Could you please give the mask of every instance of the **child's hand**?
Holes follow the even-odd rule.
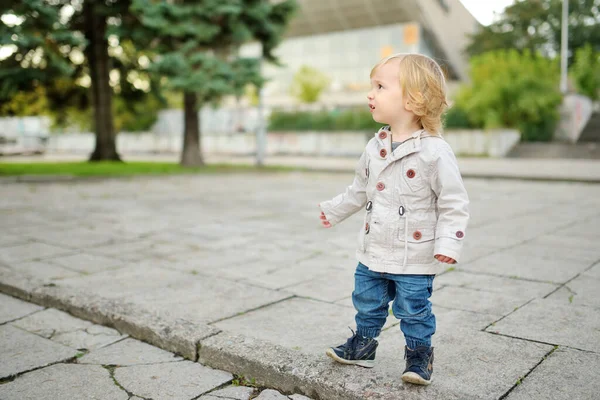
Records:
[[[455,262],[457,261],[451,258],[440,254],[436,254],[434,257],[439,261],[443,263],[453,264],[457,263]]]
[[[328,220],[327,222],[327,218],[324,213],[324,212],[321,211],[321,213],[320,217],[322,225],[326,228],[330,228],[331,226],[331,224]]]

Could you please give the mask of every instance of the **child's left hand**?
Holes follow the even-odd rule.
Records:
[[[457,263],[455,262],[457,261],[451,258],[440,254],[436,254],[434,257],[439,261],[443,263],[453,264]]]

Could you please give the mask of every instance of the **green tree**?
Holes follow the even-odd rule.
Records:
[[[329,86],[330,82],[329,77],[317,69],[307,66],[302,66],[296,73],[293,78],[293,81],[290,90],[291,94],[302,103],[315,103],[319,98],[323,91]]]
[[[89,160],[119,160],[115,137],[113,97],[115,90],[126,100],[126,105],[138,100],[147,92],[136,87],[136,81],[131,79],[131,71],[138,71],[143,74],[144,67],[139,63],[141,53],[138,49],[145,49],[152,38],[144,35],[136,15],[130,12],[131,0],[24,0],[17,2],[2,3],[0,14],[4,20],[17,21],[9,24],[0,24],[0,44],[14,50],[8,58],[0,61],[0,104],[9,103],[18,92],[34,92],[38,86],[43,86],[51,110],[56,114],[58,125],[67,120],[74,110],[84,110],[92,106],[96,144]],[[118,72],[118,84],[111,86],[111,71]],[[108,41],[117,42],[112,47]]]
[[[529,50],[533,52],[538,52],[551,57],[560,54],[561,32],[562,0],[518,0],[506,8],[497,21],[488,26],[481,27],[478,32],[471,36],[469,45],[466,50],[469,55],[481,54],[491,50],[508,49]],[[589,43],[596,49],[600,49],[600,0],[569,0],[569,48],[571,52],[569,59],[569,64],[573,63],[573,55],[575,51]]]
[[[527,50],[520,52],[513,50],[499,50],[472,57],[470,64],[470,84],[462,88],[456,97],[456,106],[465,111],[474,126],[482,126],[487,129],[502,127],[517,128],[521,133],[523,141],[547,141],[551,139],[558,119],[558,108],[562,100],[562,96],[559,90],[559,69],[558,62],[546,58],[538,54],[533,54]]]
[[[200,145],[200,135],[198,111],[203,105],[210,103],[216,104],[223,96],[230,95],[241,96],[247,83],[262,86],[263,80],[260,74],[260,59],[239,58],[239,46],[254,41],[262,44],[262,55],[269,61],[276,61],[272,52],[282,39],[286,27],[296,7],[295,0],[275,2],[264,0],[183,0],[168,2],[145,0],[134,0],[134,10],[142,16],[141,21],[156,42],[155,50],[159,56],[153,60],[152,71],[168,78],[168,85],[171,90],[182,91],[184,100],[184,135],[181,164],[188,166],[204,164]]]
[[[570,74],[573,81],[579,92],[589,97],[593,100],[598,100],[600,97],[600,52],[594,50],[590,44],[587,45],[577,50],[575,54],[575,60],[571,68]]]

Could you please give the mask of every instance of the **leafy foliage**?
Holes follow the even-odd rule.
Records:
[[[292,95],[302,103],[315,103],[319,98],[321,94],[329,85],[330,81],[329,77],[317,69],[307,66],[303,66],[295,73],[290,91]]]
[[[560,53],[561,35],[562,0],[517,0],[512,5],[508,6],[500,16],[499,20],[486,27],[482,27],[477,33],[471,36],[470,43],[466,50],[469,55],[476,55],[499,49],[507,49],[528,50],[533,53],[538,52],[544,55],[552,57]],[[568,64],[573,64],[575,51],[589,43],[594,49],[600,49],[600,0],[569,0],[569,38],[568,43],[571,53]]]
[[[514,50],[500,50],[482,54],[471,59],[471,83],[460,91],[456,100],[457,105],[467,113],[470,123],[487,128],[507,127],[520,129],[523,141],[549,141],[552,137],[554,128],[558,119],[558,107],[563,99],[558,89],[559,67],[557,62],[527,51],[521,52]]]
[[[573,81],[579,92],[589,97],[593,100],[597,100],[600,99],[600,52],[594,50],[590,44],[587,45],[577,50],[575,54],[575,61],[571,68],[570,74]]]
[[[373,121],[370,112],[363,109],[350,109],[342,111],[299,112],[293,112],[275,111],[271,114],[269,122],[269,131],[352,131],[357,130],[372,131],[376,131],[381,125]]]

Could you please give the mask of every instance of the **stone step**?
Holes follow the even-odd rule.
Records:
[[[600,112],[594,112],[590,118],[586,126],[582,132],[578,140],[579,143],[600,143]]]
[[[516,158],[555,158],[578,159],[600,159],[600,137],[597,142],[574,143],[576,144],[554,142],[548,143],[541,143],[537,142],[531,143],[520,143],[516,146],[508,153],[507,157]]]

